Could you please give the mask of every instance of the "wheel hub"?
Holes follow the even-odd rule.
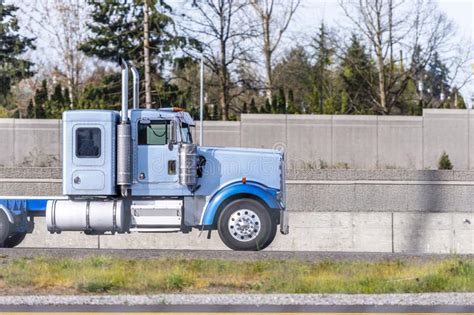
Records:
[[[236,211],[230,216],[228,224],[229,231],[234,238],[235,239],[242,242],[242,241],[246,242],[255,239],[258,235],[261,228],[260,219],[257,214],[253,211],[248,209],[242,209]]]

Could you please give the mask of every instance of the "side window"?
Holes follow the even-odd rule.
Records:
[[[76,156],[79,158],[96,158],[100,157],[101,153],[101,130],[98,128],[77,128],[76,131]]]
[[[168,144],[169,137],[170,133],[170,126],[169,121],[164,120],[160,121],[152,121],[149,123],[143,123],[139,122],[138,127],[138,145],[164,145]]]

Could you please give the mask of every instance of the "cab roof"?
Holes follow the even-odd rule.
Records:
[[[188,112],[182,111],[177,111],[173,108],[163,108],[161,109],[131,109],[130,112],[129,117],[134,117],[138,116],[142,118],[149,118],[150,116],[154,116],[158,113],[159,117],[164,119],[168,119],[177,118],[181,122],[187,124],[191,126],[196,126],[194,121]]]

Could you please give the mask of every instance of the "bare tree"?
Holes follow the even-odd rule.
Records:
[[[232,102],[242,92],[237,87],[239,83],[237,78],[231,74],[231,73],[239,63],[248,59],[248,49],[245,45],[246,40],[251,36],[251,29],[244,19],[243,11],[248,3],[242,0],[194,0],[192,4],[187,8],[184,21],[181,26],[188,35],[199,42],[199,51],[187,51],[196,59],[200,58],[201,53],[207,68],[215,74],[218,79],[219,98],[218,102],[221,109],[221,118],[225,120],[229,119],[229,115]]]
[[[274,86],[273,83],[273,60],[274,54],[279,45],[280,44],[284,34],[286,32],[295,13],[300,4],[301,0],[249,0],[254,14],[250,14],[253,21],[254,17],[259,21],[261,31],[259,35],[261,43],[260,47],[263,54],[265,68],[266,72],[265,83],[265,88],[266,96],[272,103]]]
[[[38,37],[50,39],[46,47],[54,49],[55,54],[45,54],[45,58],[52,58],[51,63],[59,68],[64,75],[70,94],[71,107],[74,107],[82,88],[85,65],[85,55],[79,50],[79,46],[85,38],[86,34],[85,25],[87,18],[86,6],[83,0],[36,0],[29,2],[24,2],[20,8],[28,21],[27,25],[30,32]],[[59,64],[53,59],[60,59]]]
[[[143,12],[144,14],[144,53],[145,83],[145,100],[146,108],[150,109],[152,107],[151,90],[151,74],[150,55],[149,32],[149,7],[148,0],[144,0]]]
[[[375,59],[377,74],[377,94],[375,107],[377,112],[388,114],[406,88],[409,80],[416,78],[418,70],[423,68],[431,59],[435,51],[441,51],[453,45],[449,41],[453,33],[453,25],[446,15],[438,10],[436,4],[431,0],[417,0],[413,1],[401,0],[339,0],[340,5],[353,26],[363,35]],[[417,67],[411,67],[415,53],[418,63]]]

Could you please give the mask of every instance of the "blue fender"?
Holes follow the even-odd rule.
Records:
[[[204,209],[202,218],[201,225],[212,225],[218,210],[222,203],[229,198],[236,195],[243,194],[252,195],[259,198],[266,204],[268,208],[274,209],[278,209],[281,207],[276,197],[278,191],[264,186],[254,182],[247,182],[245,185],[241,182],[237,182],[224,187],[214,194],[210,201]]]

